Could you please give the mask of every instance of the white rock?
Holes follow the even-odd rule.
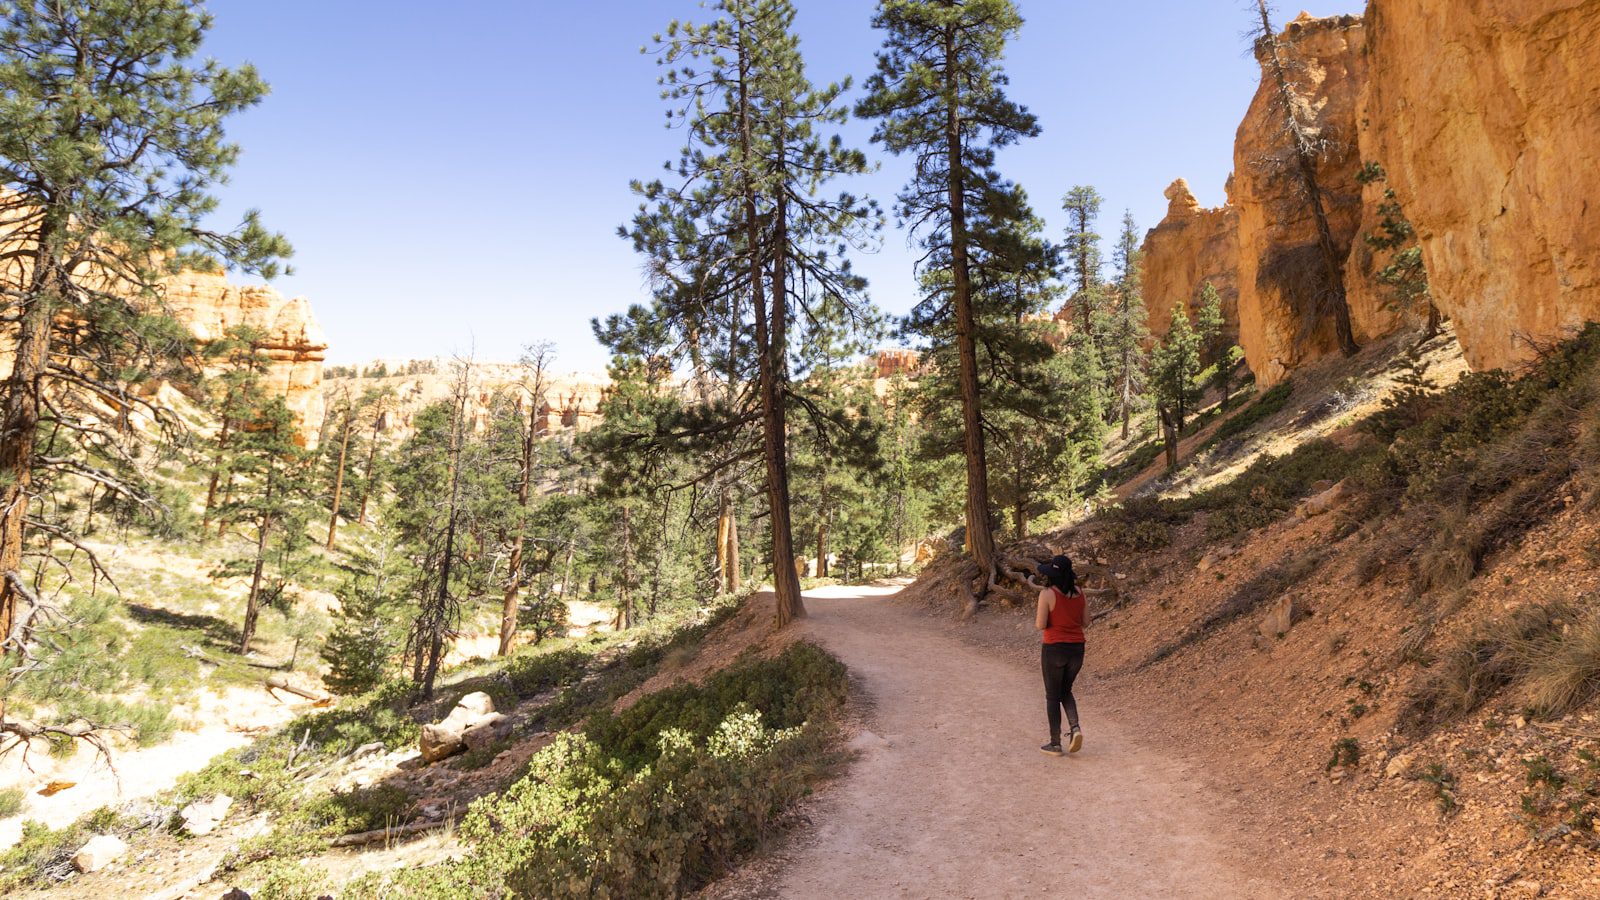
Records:
[[[419,746],[423,760],[428,763],[436,762],[462,751],[468,746],[465,737],[466,733],[484,722],[504,723],[506,717],[493,711],[493,700],[484,692],[475,692],[465,696],[443,721],[422,727]],[[485,732],[474,735],[474,740],[484,746],[499,739],[492,728]]]
[[[219,794],[207,801],[197,801],[183,808],[180,813],[184,830],[195,836],[202,836],[210,833],[220,824],[233,804],[233,798],[225,794]]]
[[[127,853],[128,847],[124,841],[112,835],[97,835],[85,844],[72,858],[73,865],[79,872],[88,873],[97,871]]]

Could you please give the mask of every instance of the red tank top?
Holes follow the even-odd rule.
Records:
[[[1048,616],[1042,639],[1044,644],[1069,643],[1081,643],[1085,642],[1084,629],[1086,614],[1086,598],[1082,591],[1078,590],[1069,595],[1052,586],[1051,590],[1055,595],[1055,602]]]

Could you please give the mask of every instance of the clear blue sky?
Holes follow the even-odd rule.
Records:
[[[223,196],[229,213],[256,206],[296,245],[295,274],[278,280],[280,291],[308,296],[332,343],[330,362],[439,355],[474,348],[480,360],[509,360],[530,340],[556,341],[561,369],[601,369],[606,356],[590,335],[589,320],[645,297],[638,259],[614,231],[636,208],[627,181],[654,175],[681,143],[681,133],[663,128],[654,61],[638,52],[671,18],[705,16],[695,0],[464,0],[449,4],[411,0],[211,0],[216,22],[207,50],[225,63],[254,62],[274,88],[264,104],[237,119],[229,131],[246,152]],[[1202,204],[1222,203],[1234,133],[1256,84],[1257,70],[1241,36],[1248,19],[1241,0],[1020,0],[1027,26],[1007,55],[1012,97],[1039,115],[1042,136],[1003,153],[1001,171],[1024,186],[1057,235],[1063,226],[1059,198],[1072,184],[1095,184],[1108,201],[1100,232],[1112,238],[1127,207],[1145,230],[1165,213],[1162,191],[1177,176],[1188,178]],[[797,0],[799,28],[812,80],[864,79],[879,38],[870,27],[870,0]],[[891,231],[881,252],[855,260],[882,308],[901,314],[915,299],[906,235]],[[889,206],[908,166],[867,146],[868,125],[853,122],[845,136],[882,161],[882,170],[852,185]],[[1361,11],[1363,0],[1302,0],[1316,16]]]

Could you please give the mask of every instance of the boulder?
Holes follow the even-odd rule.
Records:
[[[1347,491],[1344,482],[1339,482],[1302,502],[1296,509],[1296,514],[1302,518],[1307,519],[1327,513],[1336,508],[1346,495]]]
[[[504,714],[491,713],[467,728],[462,733],[462,742],[468,750],[481,750],[509,737],[511,730],[511,721]]]
[[[128,849],[127,843],[115,836],[102,834],[94,837],[75,853],[72,859],[73,866],[81,873],[91,873],[99,870],[124,855]]]
[[[1291,629],[1296,617],[1296,605],[1292,596],[1285,595],[1274,602],[1271,609],[1259,625],[1258,630],[1263,637],[1270,638],[1275,638],[1283,636]]]
[[[202,836],[210,833],[220,824],[233,804],[233,798],[225,794],[219,794],[207,801],[195,801],[179,811],[183,829],[191,835]]]
[[[495,712],[492,699],[484,692],[474,692],[463,697],[445,719],[437,723],[424,726],[421,731],[419,747],[423,760],[428,763],[436,762],[467,749],[465,735],[470,729],[492,719],[501,720],[506,718]]]

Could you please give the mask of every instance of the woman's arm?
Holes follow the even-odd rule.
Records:
[[[1047,588],[1041,590],[1039,594],[1035,621],[1036,629],[1042,631],[1048,627],[1049,615],[1054,605],[1054,592]]]

